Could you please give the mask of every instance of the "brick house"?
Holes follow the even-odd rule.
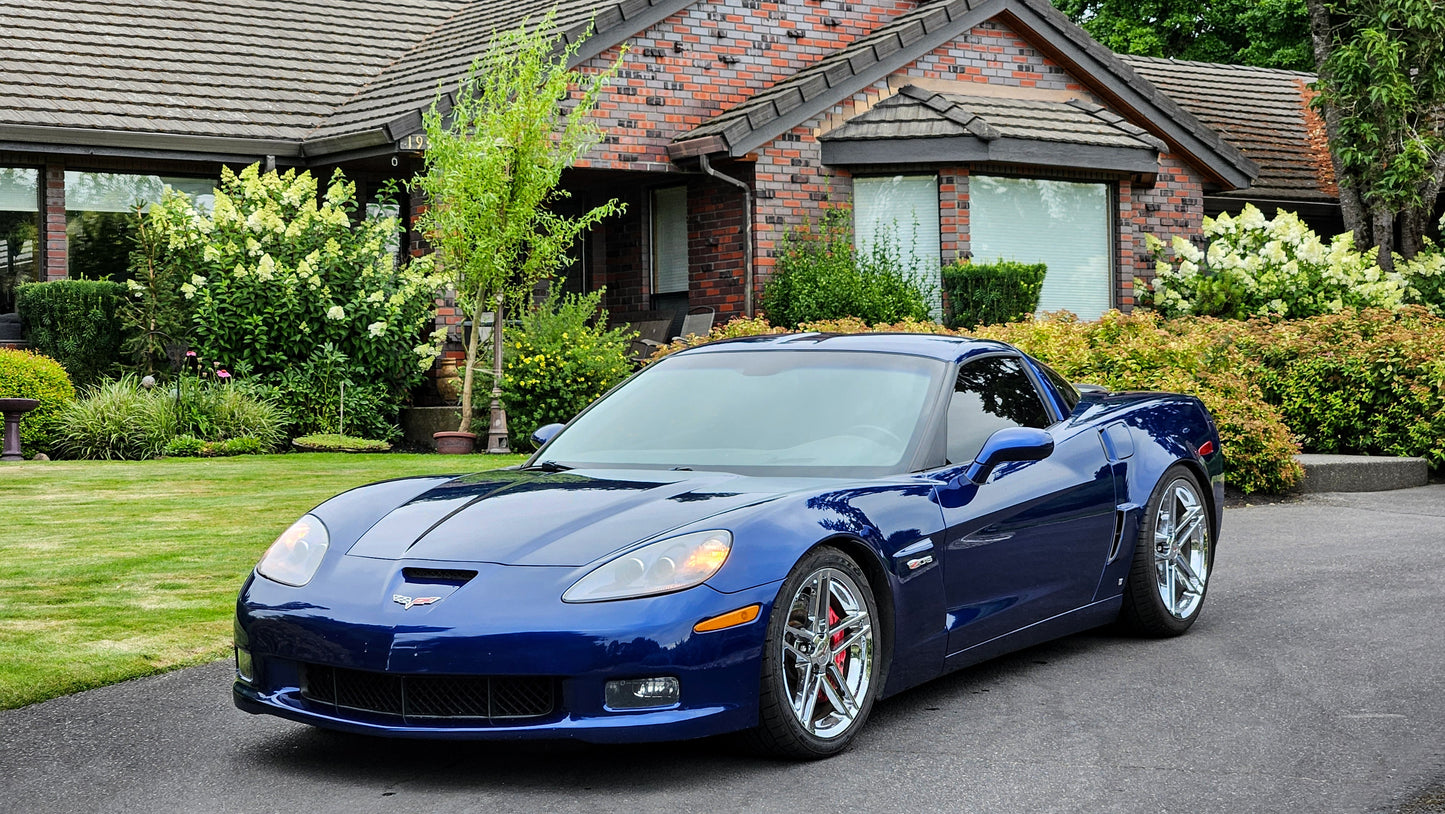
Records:
[[[1134,278],[1150,276],[1144,234],[1197,233],[1204,213],[1237,209],[1246,201],[1299,203],[1327,222],[1332,204],[1303,104],[1302,75],[1121,57],[1102,47],[1044,0],[631,0],[615,4],[561,0],[557,19],[569,38],[595,26],[578,56],[579,70],[595,71],[621,57],[621,71],[598,108],[606,140],[563,179],[578,206],[619,197],[629,208],[588,235],[564,284],[575,290],[607,287],[606,304],[618,320],[709,305],[722,319],[750,311],[786,232],[830,207],[850,207],[861,242],[891,233],[918,267],[931,270],[962,256],[1048,261],[1043,308],[1069,308],[1086,317],[1132,305]],[[321,5],[145,2],[113,7],[61,0],[40,7],[17,0],[0,0],[0,43],[0,275],[46,279],[105,273],[106,223],[126,218],[118,201],[171,185],[201,193],[223,164],[342,169],[369,195],[390,179],[408,179],[421,168],[421,113],[485,48],[491,32],[543,14],[552,2],[478,3],[461,0],[402,0],[382,7],[356,0]],[[1251,72],[1257,92],[1233,94],[1231,71]],[[10,309],[9,289],[0,285],[0,312]],[[424,251],[420,236],[412,232],[407,250]],[[461,319],[444,302],[443,321]]]

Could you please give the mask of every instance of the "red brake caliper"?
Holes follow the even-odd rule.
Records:
[[[828,610],[828,620],[830,628],[838,623],[840,618],[831,606]],[[840,631],[832,636],[831,643],[832,647],[837,647],[843,640],[845,636],[845,631]],[[847,652],[840,652],[834,658],[834,662],[841,670],[846,660]]]

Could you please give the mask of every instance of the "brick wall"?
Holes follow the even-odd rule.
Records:
[[[1154,268],[1145,244],[1145,234],[1151,234],[1166,241],[1174,234],[1201,235],[1203,214],[1203,187],[1199,175],[1176,156],[1166,153],[1161,158],[1157,182],[1150,189],[1124,181],[1119,183],[1119,242],[1120,254],[1118,262],[1117,301],[1121,310],[1128,310],[1135,302],[1134,279],[1153,280]]]
[[[690,184],[688,198],[689,234],[689,305],[713,307],[719,322],[744,314],[744,236],[745,216],[744,199],[740,189],[708,177]],[[751,168],[744,164],[729,164],[718,169],[751,185]]]
[[[43,207],[41,215],[41,231],[45,247],[43,267],[46,282],[68,278],[68,247],[66,237],[66,211],[64,178],[65,168],[62,164],[51,163],[46,165],[43,175]]]
[[[884,22],[917,6],[910,0],[866,0],[859,2],[809,0],[802,2],[755,0],[703,0],[631,39],[616,80],[598,104],[599,122],[607,133],[606,141],[578,166],[613,169],[672,170],[665,148],[675,137],[825,55],[877,29]],[[578,66],[583,71],[598,71],[618,60],[619,49],[613,48]]]

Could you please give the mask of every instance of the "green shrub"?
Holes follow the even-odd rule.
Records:
[[[308,172],[260,173],[254,164],[238,174],[224,168],[211,212],[199,212],[185,194],[168,194],[148,211],[144,225],[165,248],[148,261],[187,270],[179,289],[190,310],[191,345],[205,358],[259,377],[280,376],[331,345],[362,373],[357,379],[384,388],[393,402],[403,400],[434,360],[444,334],[432,331],[435,293],[441,284],[429,257],[397,265],[394,250],[399,224],[395,217],[359,217],[354,185],[337,172],[320,196],[316,179]],[[142,278],[136,292],[147,298]]]
[[[30,455],[53,452],[61,423],[61,416],[67,405],[74,401],[75,391],[63,367],[51,358],[29,351],[0,348],[0,398],[32,398],[41,402],[36,409],[25,414],[20,423],[20,438],[22,450]]]
[[[248,439],[229,454],[274,449],[284,438],[284,416],[277,407],[235,385],[185,376],[168,384],[144,389],[133,375],[103,382],[86,397],[69,405],[60,418],[59,449],[70,457],[86,459],[143,460],[165,454],[178,454],[194,445],[182,439],[173,453],[166,450],[176,438],[193,437],[205,443],[199,454],[214,454],[228,442],[239,438]]]
[[[1268,400],[1276,406],[1308,452],[1417,456],[1426,458],[1434,469],[1445,467],[1445,320],[1416,307],[1395,312],[1379,309],[1343,313],[1281,324],[1259,319],[1249,324],[1239,340],[1256,364],[1254,376]]]
[[[607,313],[601,306],[602,291],[559,297],[555,286],[546,301],[522,315],[517,325],[506,328],[502,392],[512,448],[523,449],[530,446],[529,436],[539,427],[551,423],[566,422],[630,373],[628,351],[633,334],[621,329],[606,329]],[[484,408],[477,419],[479,423],[489,419]]]
[[[61,426],[58,436],[58,449],[69,458],[119,460],[140,460],[156,457],[178,433],[179,421],[174,397],[162,388],[147,390],[140,387],[135,377],[128,375],[120,379],[103,382],[85,397],[69,404],[61,415]]]
[[[207,443],[201,439],[189,434],[183,434],[174,437],[164,445],[160,454],[164,457],[197,457],[203,454]]]
[[[1029,264],[1006,260],[990,263],[973,263],[962,261],[943,268],[942,283],[947,300],[949,328],[970,328],[975,326],[1013,322],[1031,318],[1037,309],[1046,271],[1045,263]]]
[[[788,233],[783,240],[774,272],[765,285],[759,304],[772,324],[792,328],[804,322],[856,316],[869,324],[929,318],[932,293],[922,281],[925,270],[907,267],[893,239],[881,234],[869,250],[860,253],[855,247],[849,211],[829,210],[814,230],[811,224]]]
[[[17,292],[17,307],[28,342],[33,349],[60,362],[76,385],[87,385],[115,372],[119,365],[122,331],[116,309],[125,289],[115,282],[87,280],[58,280],[51,282],[22,285]]]
[[[222,457],[255,454],[260,454],[270,450],[273,446],[253,436],[241,436],[218,441],[206,442],[201,455],[208,457]]]
[[[384,385],[369,381],[365,371],[350,364],[347,356],[328,343],[309,359],[280,373],[246,380],[245,388],[281,408],[286,418],[284,433],[292,438],[306,435],[346,433],[368,439],[387,441],[398,437],[397,417],[400,407],[399,401]]]
[[[336,434],[314,434],[293,439],[292,444],[299,449],[306,451],[349,452],[347,453],[370,452],[385,452],[391,450],[391,445],[386,442]]]

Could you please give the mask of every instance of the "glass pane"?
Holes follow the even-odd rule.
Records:
[[[948,413],[947,454],[949,462],[955,464],[973,461],[989,436],[999,429],[1014,427],[1046,428],[1050,420],[1037,391],[1017,360],[1006,358],[987,358],[967,364],[960,371],[955,392],[951,400]]]
[[[887,240],[893,244],[904,264],[916,274],[931,293],[935,318],[941,317],[941,259],[937,179],[934,175],[912,176],[899,175],[890,177],[867,177],[854,179],[855,245],[860,252],[869,252],[878,241]]]
[[[687,191],[685,187],[675,187],[653,191],[653,261],[655,274],[654,293],[661,294],[688,291]]]
[[[1048,267],[1038,310],[1043,311],[1069,310],[1083,319],[1096,319],[1112,305],[1110,246],[1109,192],[1106,184],[974,176],[969,180],[971,251],[977,263],[1005,259],[1030,263],[1043,262]]]
[[[37,212],[39,208],[38,185],[39,170],[23,168],[0,168],[0,212]]]
[[[548,447],[549,457],[561,463],[671,468],[681,466],[738,471],[758,470],[824,474],[818,470],[898,468],[916,447],[925,415],[947,367],[939,361],[897,354],[808,351],[738,351],[673,357],[653,365],[577,419]]]
[[[189,195],[198,208],[207,211],[213,206],[215,180],[113,173],[67,171],[65,175],[69,274],[73,278],[123,280],[129,278],[129,257],[135,246],[135,211],[159,200],[167,186]]]

